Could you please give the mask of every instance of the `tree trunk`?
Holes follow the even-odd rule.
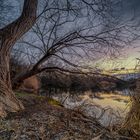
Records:
[[[0,117],[1,117],[5,116],[7,112],[16,112],[24,108],[21,102],[16,98],[14,93],[12,90],[10,75],[10,67],[9,69],[10,56],[11,50],[14,45],[19,38],[31,28],[34,24],[36,19],[36,15],[37,7],[38,0],[24,0],[24,4],[22,13],[20,17],[0,30]]]
[[[12,90],[10,77],[9,64],[9,56],[5,54],[6,53],[1,51],[0,54],[0,116],[2,117],[6,116],[6,112],[14,112],[18,111],[25,108],[23,106],[22,104],[15,96],[15,95]]]
[[[30,69],[32,70],[28,70],[24,72],[17,75],[13,80],[12,85],[12,89],[14,90],[19,89],[22,84],[23,84],[24,80],[39,73],[39,71],[38,70],[34,70]]]

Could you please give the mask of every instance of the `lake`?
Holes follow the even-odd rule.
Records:
[[[130,106],[130,97],[129,95],[131,92],[127,90],[123,90],[125,91],[117,91],[108,93],[104,92],[102,92],[92,93],[91,91],[87,91],[82,94],[77,94],[63,93],[60,95],[53,95],[53,98],[59,101],[67,108],[72,109],[79,110],[83,112],[87,115],[94,118],[98,119],[104,126],[111,126],[115,124],[121,124],[129,110]]]

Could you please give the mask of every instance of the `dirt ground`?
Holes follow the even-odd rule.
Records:
[[[78,110],[73,110],[64,108],[62,105],[55,101],[51,100],[47,98],[35,96],[31,96],[19,96],[20,100],[22,100],[23,103],[25,107],[25,110],[21,112],[9,114],[7,118],[3,119],[0,119],[0,140],[126,140],[130,139],[130,138],[120,135],[114,131],[113,130],[111,131],[103,126],[93,118],[88,117],[80,111]]]

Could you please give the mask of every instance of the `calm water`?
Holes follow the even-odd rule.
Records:
[[[123,90],[125,91],[117,92],[106,93],[104,92],[93,93],[90,91],[85,92],[82,94],[78,94],[72,95],[68,93],[64,93],[60,95],[56,95],[52,97],[58,100],[67,108],[74,109],[78,109],[90,116],[99,120],[103,125],[107,126],[115,124],[120,124],[124,119],[129,110],[130,106],[130,96],[128,96],[132,93],[127,90]]]

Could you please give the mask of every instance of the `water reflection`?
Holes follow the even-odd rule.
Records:
[[[87,91],[83,93],[78,93],[72,94],[68,92],[64,92],[60,94],[53,95],[53,98],[60,101],[66,108],[74,109],[78,109],[90,116],[94,118],[97,118],[102,124],[106,126],[116,124],[116,123],[118,124],[122,122],[129,110],[130,96],[128,96],[132,93],[128,90],[123,90],[125,91],[116,91],[107,93],[105,92],[98,92],[94,93],[90,91]]]

